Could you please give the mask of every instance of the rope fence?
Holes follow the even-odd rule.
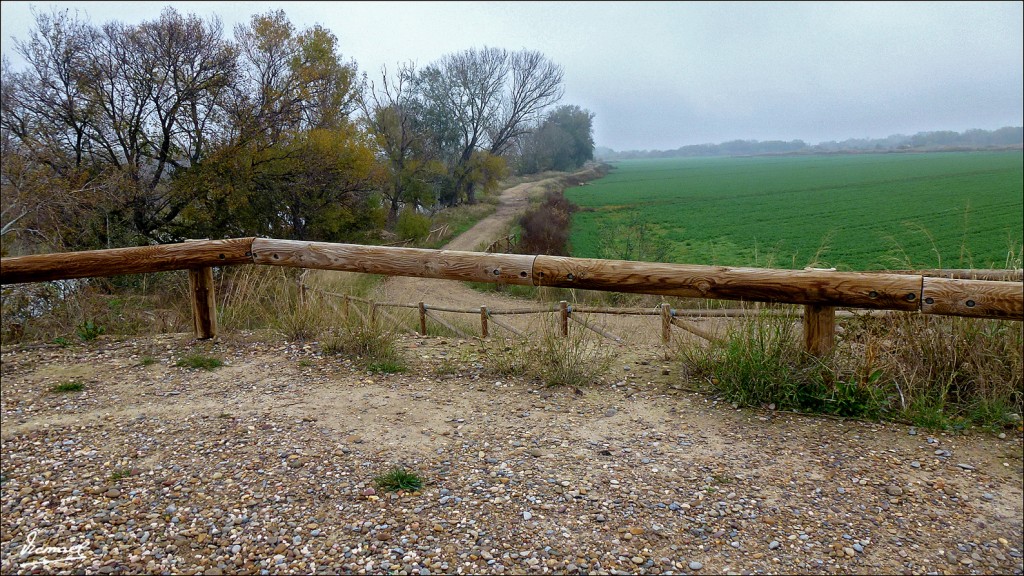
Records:
[[[579,317],[579,315],[652,316],[662,317],[662,332],[661,339],[663,344],[670,344],[673,326],[708,341],[716,341],[716,335],[698,325],[698,321],[706,319],[751,317],[760,315],[788,316],[798,321],[804,313],[801,308],[782,309],[774,307],[715,309],[676,309],[665,303],[653,308],[623,308],[592,306],[577,306],[561,300],[558,304],[519,308],[493,309],[485,305],[475,308],[462,308],[432,305],[425,303],[380,302],[351,295],[323,290],[304,283],[301,277],[298,281],[301,302],[309,291],[343,300],[342,312],[346,319],[353,310],[363,322],[375,321],[378,315],[411,334],[427,335],[428,318],[464,339],[472,338],[467,332],[441,317],[438,313],[465,314],[478,315],[480,319],[480,334],[482,338],[490,338],[490,325],[493,324],[521,338],[525,337],[523,332],[497,317],[509,315],[559,314],[562,336],[568,336],[568,324],[572,322],[618,344],[624,343],[623,338]],[[384,308],[414,309],[418,317],[418,331],[405,326],[405,322],[388,313]],[[842,317],[884,316],[892,312],[885,310],[835,310],[835,316]],[[351,303],[363,304],[368,308],[365,313]]]

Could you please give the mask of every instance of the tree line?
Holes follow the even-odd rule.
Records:
[[[0,79],[0,131],[3,241],[6,250],[12,239],[53,249],[83,249],[250,235],[324,241],[372,241],[383,227],[394,227],[401,213],[418,214],[475,201],[508,175],[573,169],[593,158],[592,113],[577,106],[561,104],[564,69],[537,51],[483,47],[449,54],[427,65],[402,64],[371,78],[342,56],[337,36],[318,24],[299,31],[281,9],[254,16],[227,36],[218,17],[206,19],[165,8],[157,19],[132,25],[114,21],[95,26],[66,11],[35,12],[34,26],[14,46],[27,65],[16,72],[4,55]]]
[[[603,160],[622,160],[626,159],[783,154],[821,154],[836,153],[969,150],[998,149],[1020,147],[1024,141],[1024,129],[1020,127],[1004,127],[995,130],[971,129],[963,132],[947,131],[920,132],[911,136],[898,134],[882,138],[852,138],[841,141],[827,141],[814,145],[808,144],[802,140],[780,141],[735,140],[717,144],[688,145],[672,150],[617,151],[607,148],[598,148],[594,155]]]

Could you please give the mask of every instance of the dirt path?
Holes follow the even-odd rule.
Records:
[[[508,304],[515,300],[496,294],[483,294],[470,288],[461,282],[424,278],[388,277],[378,288],[374,297],[379,301],[408,303],[422,301],[436,306],[455,307]],[[480,221],[468,230],[445,245],[442,249],[464,251],[477,251],[499,238],[511,222],[525,212],[529,204],[531,196],[544,190],[547,184],[559,180],[555,177],[533,182],[523,183],[504,190],[499,197],[499,203],[495,212]]]
[[[514,297],[494,291],[483,292],[473,289],[461,282],[425,278],[387,277],[377,288],[372,298],[379,302],[413,303],[422,301],[429,306],[463,308],[486,306],[491,309],[542,306],[540,302]],[[542,194],[549,184],[557,182],[563,175],[511,187],[502,191],[496,211],[444,246],[446,250],[478,251],[501,237],[511,223],[526,211],[533,196]],[[578,317],[605,332],[621,338],[620,348],[627,351],[630,344],[653,345],[660,341],[660,317],[595,315],[585,318],[580,314]],[[522,333],[537,333],[538,316],[534,315],[501,316],[501,321]],[[466,334],[479,334],[480,329],[477,320],[466,315],[435,312],[448,322],[461,328]],[[512,336],[507,330],[495,324],[494,330],[497,335]],[[677,330],[676,338],[690,339],[695,337]],[[720,322],[708,321],[705,328],[714,329]]]

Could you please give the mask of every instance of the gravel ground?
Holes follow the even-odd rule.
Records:
[[[663,363],[657,347],[625,349],[610,381],[573,391],[488,375],[479,342],[411,337],[400,340],[411,367],[405,375],[369,375],[343,359],[320,354],[318,345],[277,343],[255,334],[199,344],[183,334],[148,339],[105,339],[72,348],[3,346],[2,353],[2,504],[0,508],[0,571],[87,573],[546,573],[1022,573],[1022,439],[1017,431],[1004,438],[982,433],[945,435],[894,424],[876,424],[736,408],[678,387],[677,368]],[[422,491],[395,494],[374,489],[373,478],[401,465],[425,479]],[[175,367],[176,360],[193,351],[224,358],[228,365],[211,372]],[[70,381],[85,383],[81,392],[50,393],[52,385]]]

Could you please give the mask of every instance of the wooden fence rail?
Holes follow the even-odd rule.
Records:
[[[743,268],[589,259],[539,255],[497,254],[253,238],[223,239],[154,246],[0,258],[0,284],[5,284],[174,270],[194,270],[198,275],[203,268],[246,263],[505,284],[559,287],[696,298],[796,304],[805,306],[804,319],[807,334],[815,334],[807,349],[818,352],[831,348],[834,329],[835,307],[912,311],[930,314],[1024,320],[1024,282],[958,279],[920,273],[903,274]],[[193,308],[198,315],[214,316],[211,291],[198,282],[193,294]],[[215,335],[215,322],[201,327],[196,323],[197,336]]]

